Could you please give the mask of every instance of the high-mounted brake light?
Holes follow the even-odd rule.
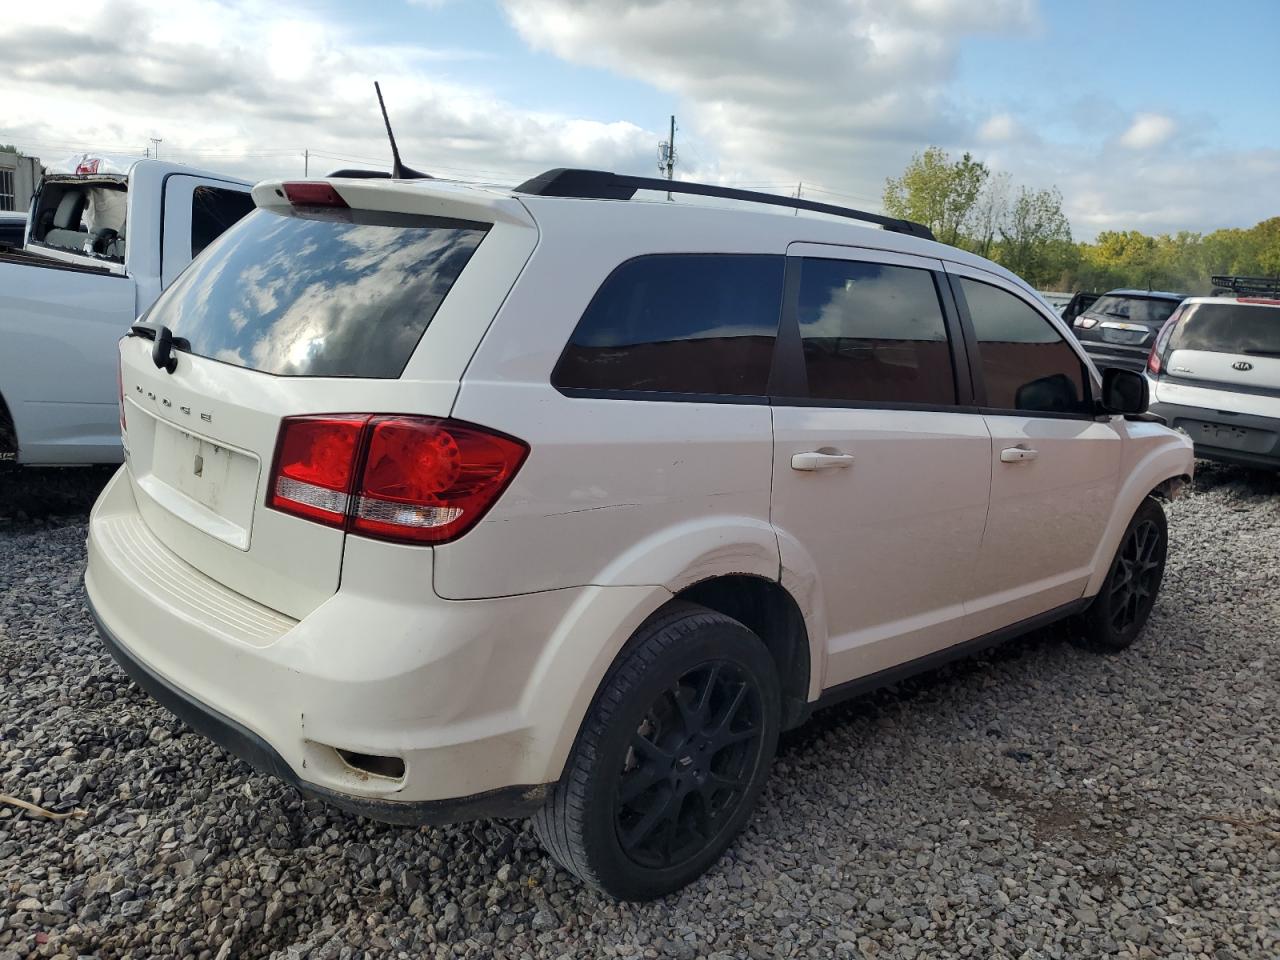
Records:
[[[283,183],[282,188],[287,199],[295,206],[348,208],[348,204],[331,184],[323,181],[297,181]]]
[[[284,419],[272,478],[270,507],[375,538],[411,543],[440,544],[456,539],[473,527],[504,491],[527,455],[528,447],[523,442],[476,426],[445,419],[407,416],[343,415]]]

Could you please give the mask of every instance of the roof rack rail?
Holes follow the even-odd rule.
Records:
[[[886,230],[931,240],[936,238],[927,226],[907,220],[835,205],[759,192],[693,182],[624,175],[588,169],[555,168],[532,178],[514,188],[517,193],[544,196],[612,200],[629,200],[638,189],[722,198],[812,211],[877,224]]]
[[[1238,296],[1258,296],[1271,297],[1280,296],[1280,278],[1266,278],[1220,275],[1210,277],[1214,287],[1230,291]]]

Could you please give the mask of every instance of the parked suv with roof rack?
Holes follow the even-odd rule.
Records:
[[[1122,289],[1110,291],[1097,299],[1072,320],[1074,333],[1099,368],[1114,367],[1141,372],[1157,333],[1186,295],[1179,293]]]
[[[1187,299],[1161,330],[1147,361],[1153,412],[1193,438],[1196,456],[1217,461],[1273,469],[1280,468],[1280,279],[1215,276],[1212,284],[1229,295]]]
[[[1120,370],[1100,377],[1060,321],[1027,285],[998,265],[934,241],[919,224],[798,200],[589,171],[554,171],[511,190],[429,181],[353,179],[258,184],[257,210],[220,239],[160,300],[119,349],[127,459],[92,511],[86,588],[105,644],[135,680],[189,723],[253,764],[345,809],[401,824],[531,814],[539,838],[564,867],[620,898],[649,898],[677,889],[710,867],[752,813],[781,730],[801,724],[813,709],[1070,614],[1101,648],[1124,648],[1142,629],[1160,585],[1167,541],[1160,496],[1172,495],[1193,471],[1190,441],[1144,416],[1146,379]],[[632,200],[638,189],[756,201],[754,211]],[[778,216],[762,205],[798,206],[844,219]]]

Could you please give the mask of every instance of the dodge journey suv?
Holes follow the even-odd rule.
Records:
[[[551,171],[512,190],[416,180],[352,178],[259,184],[255,210],[199,257],[120,344],[121,419],[127,458],[92,512],[86,587],[105,645],[139,684],[187,722],[256,767],[352,812],[407,825],[492,816],[530,816],[547,851],[570,872],[617,897],[643,899],[676,890],[711,867],[752,813],[781,731],[802,723],[814,708],[1070,614],[1093,645],[1113,651],[1134,641],[1154,604],[1166,556],[1163,506],[1192,473],[1191,442],[1145,415],[1147,380],[1124,370],[1100,376],[1064,325],[1028,285],[993,263],[933,241],[920,225],[819,204],[589,171]],[[754,201],[753,209],[633,199],[653,188]],[[780,202],[830,216],[778,215]]]

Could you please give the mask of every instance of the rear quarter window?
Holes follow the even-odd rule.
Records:
[[[486,224],[345,211],[343,221],[258,210],[241,219],[204,252],[157,301],[147,319],[168,326],[176,336],[187,339],[191,353],[239,366],[281,376],[398,378],[439,307],[486,234]]]
[[[602,284],[574,331],[552,375],[552,384],[563,390],[620,391],[762,397],[766,392],[781,304],[784,257],[770,255],[649,255],[623,263]]]

